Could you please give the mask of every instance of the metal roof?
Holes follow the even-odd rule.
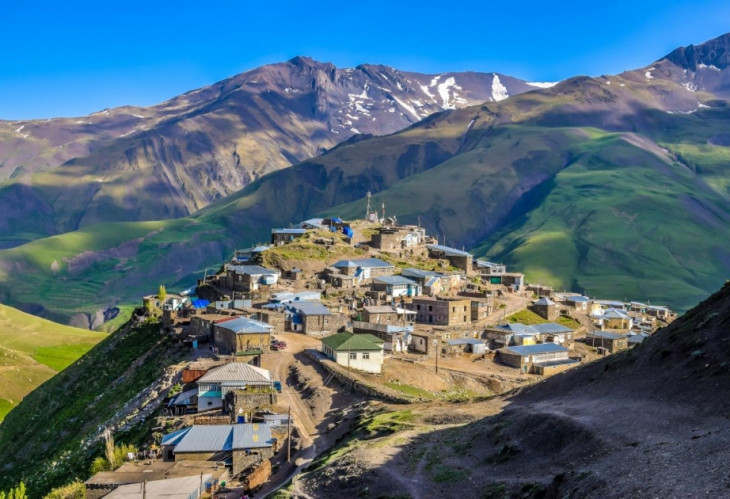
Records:
[[[348,268],[352,267],[371,268],[393,268],[393,265],[377,258],[366,258],[368,259],[346,260],[341,260],[337,262],[332,266],[336,268]]]
[[[540,333],[546,334],[555,333],[563,333],[572,332],[573,330],[569,328],[559,324],[553,323],[543,323],[531,326]]]
[[[548,306],[555,305],[555,302],[546,297],[543,297],[538,300],[534,302],[533,301],[533,305],[546,305]]]
[[[408,277],[428,278],[435,277],[440,277],[444,275],[434,271],[412,268],[406,268],[402,270],[402,275]]]
[[[271,383],[271,377],[269,371],[265,369],[240,362],[233,362],[211,370],[198,379],[198,383],[240,382],[257,383]]]
[[[373,278],[373,282],[382,284],[391,285],[416,285],[417,283],[413,280],[408,278],[401,275],[396,275],[392,276],[385,276],[377,277]]]
[[[381,305],[377,306],[367,306],[363,307],[363,310],[371,314],[393,313],[397,313],[397,309],[391,306],[386,306]]]
[[[197,388],[185,391],[178,394],[171,399],[168,404],[168,408],[178,404],[182,404],[187,400],[189,404],[189,399],[194,396],[197,396],[198,392]]]
[[[331,315],[331,313],[323,303],[319,300],[306,300],[304,301],[297,301],[291,302],[287,307],[295,313],[306,316],[323,315]]]
[[[235,317],[237,318],[216,323],[216,327],[227,329],[237,334],[245,334],[249,333],[253,334],[270,332],[273,328],[273,326],[264,322],[244,317]]]
[[[590,300],[591,299],[585,296],[575,295],[571,295],[573,296],[569,296],[565,297],[565,300],[568,301],[577,303],[580,302],[589,302]]]
[[[629,315],[625,311],[613,308],[610,308],[605,311],[602,316],[603,318],[614,319],[612,318],[625,319],[630,319]]]
[[[235,265],[228,268],[238,274],[257,275],[279,275],[276,271],[262,267],[258,265]]]
[[[610,300],[595,300],[595,303],[597,303],[603,306],[615,307],[619,307],[623,308],[624,307],[624,303],[620,301]]]
[[[201,480],[207,483],[212,480],[213,475],[209,473],[205,474],[184,477],[170,478],[155,480],[144,480],[145,484],[144,488],[146,497],[154,498],[179,499],[188,499],[191,497],[198,497]],[[121,484],[103,497],[115,499],[137,499],[143,497],[142,488],[139,483]]]
[[[541,344],[518,346],[505,347],[498,350],[523,356],[544,353],[568,352],[568,348],[563,346],[551,343],[541,343]]]
[[[431,249],[438,251],[444,252],[445,255],[450,256],[472,256],[471,254],[465,251],[460,250],[446,246],[437,244],[429,244],[426,248]]]
[[[461,345],[468,344],[473,345],[484,344],[483,342],[478,339],[468,338],[465,338],[461,339],[452,339],[446,340],[446,343],[450,345]]]
[[[382,349],[383,340],[373,335],[367,334],[356,334],[347,332],[343,332],[330,336],[321,339],[322,343],[335,351],[378,351]]]
[[[271,233],[274,234],[299,234],[301,235],[306,233],[308,229],[300,228],[273,228],[275,229],[271,229]]]
[[[622,334],[615,333],[604,331],[597,331],[593,332],[588,332],[586,335],[587,338],[594,339],[606,339],[613,340],[627,338],[627,336]]]
[[[174,445],[174,453],[195,452],[215,452],[236,450],[252,448],[270,447],[273,443],[269,425],[262,423],[252,423],[248,424],[212,425],[195,425],[176,432],[163,438],[162,445]],[[175,441],[167,439],[172,435],[176,435]],[[183,434],[178,439],[176,434]]]

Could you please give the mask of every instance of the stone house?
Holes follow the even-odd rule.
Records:
[[[268,394],[274,392],[273,385],[269,371],[261,368],[238,362],[234,362],[212,369],[197,380],[198,388],[198,412],[221,408],[228,393],[237,390]]]
[[[473,256],[468,252],[437,244],[429,244],[427,246],[429,257],[436,259],[444,259],[448,260],[451,266],[458,268],[467,273],[473,272]]]
[[[495,359],[504,364],[518,369],[524,373],[546,374],[574,366],[578,362],[569,358],[569,352],[567,348],[563,346],[550,343],[544,343],[542,344],[520,346],[511,346],[498,349]]]
[[[308,300],[304,301],[296,301],[292,302],[287,305],[287,313],[290,318],[290,326],[292,331],[301,332],[307,335],[318,336],[329,334],[334,328],[339,327],[340,322],[320,300]]]
[[[628,348],[628,339],[627,335],[604,331],[597,331],[593,332],[587,332],[585,340],[586,344],[609,353],[614,353]]]
[[[362,279],[367,279],[378,276],[391,275],[395,272],[395,268],[392,264],[376,258],[365,258],[367,259],[341,260],[331,266],[344,275],[358,277]]]
[[[385,226],[378,229],[378,232],[371,237],[370,245],[376,249],[385,250],[397,250],[414,246],[422,243],[425,239],[425,229],[414,226]]]
[[[226,274],[223,280],[224,286],[235,291],[249,292],[258,290],[262,287],[269,287],[275,285],[278,281],[280,274],[274,270],[265,268],[258,265],[230,265],[226,270]]]
[[[271,245],[278,245],[287,243],[291,242],[307,233],[307,230],[303,228],[275,228],[271,230]]]
[[[416,322],[425,324],[444,325],[452,326],[469,324],[471,321],[471,300],[465,299],[447,299],[427,297],[418,297],[413,299],[412,303],[407,304],[408,309],[416,312]]]
[[[263,352],[268,351],[271,337],[271,333],[273,326],[267,323],[243,317],[234,317],[217,321],[214,325],[214,343],[220,353],[237,355],[244,352],[255,350],[259,350]]]
[[[535,313],[544,319],[551,321],[558,319],[559,315],[559,310],[555,302],[546,297],[543,297],[538,300],[532,303],[528,308]]]
[[[373,290],[385,293],[393,298],[404,296],[412,297],[421,295],[421,286],[416,281],[401,275],[394,275],[390,276],[386,276],[374,277],[372,280],[372,286]]]
[[[247,424],[211,425],[194,425],[177,431],[163,437],[161,444],[164,461],[199,461],[232,462],[232,476],[236,477],[242,472],[254,465],[272,457],[276,451],[276,441],[272,438],[269,426],[263,423],[251,423]]]
[[[384,350],[391,352],[398,353],[407,351],[411,341],[411,336],[413,332],[413,325],[398,325],[394,324],[353,321],[352,325],[354,334],[370,334],[379,338],[384,341]]]

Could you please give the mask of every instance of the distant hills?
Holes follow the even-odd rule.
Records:
[[[41,318],[26,314],[7,306],[0,304],[0,423],[10,410],[20,402],[27,394],[60,371],[66,368],[104,338],[106,334],[56,324]]]
[[[105,222],[170,219],[190,215],[215,200],[230,195],[264,175],[318,155],[356,134],[383,135],[396,132],[438,111],[501,99],[542,86],[497,73],[450,73],[431,75],[400,71],[387,66],[365,65],[343,70],[302,56],[286,62],[261,67],[147,108],[127,107],[104,110],[85,117],[26,121],[0,122],[0,213],[0,248]]]
[[[0,297],[41,313],[65,315],[132,299],[161,283],[186,285],[207,265],[217,265],[234,247],[269,239],[269,227],[284,225],[317,214],[335,213],[347,218],[364,216],[364,194],[374,192],[374,201],[403,222],[419,222],[450,245],[467,248],[526,272],[529,280],[608,298],[646,300],[684,310],[716,289],[730,274],[730,177],[726,169],[730,155],[730,117],[727,61],[730,34],[699,45],[681,48],[650,65],[614,76],[578,77],[504,99],[435,113],[399,132],[379,137],[353,137],[319,156],[259,178],[238,192],[214,201],[189,217],[157,222],[96,226],[0,252]]]

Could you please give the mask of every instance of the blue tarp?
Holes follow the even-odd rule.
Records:
[[[347,236],[352,238],[354,234],[354,233],[350,227],[346,227],[346,226],[342,228],[342,232]]]
[[[198,309],[206,308],[209,304],[209,300],[197,299],[196,299],[192,301],[192,304],[193,308]]]

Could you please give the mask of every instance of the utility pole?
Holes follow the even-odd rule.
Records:
[[[435,373],[438,374],[438,367],[439,347],[439,340],[434,338],[433,342],[435,349]]]
[[[291,462],[291,407],[290,405],[288,410],[287,431],[287,447],[288,445],[287,454],[287,462]]]

